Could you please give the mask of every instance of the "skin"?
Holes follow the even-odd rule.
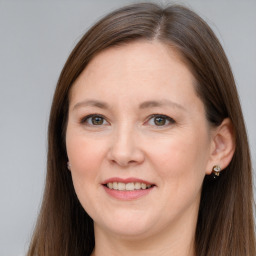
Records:
[[[81,204],[94,221],[95,233],[95,249],[92,255],[164,255],[181,256],[194,255],[194,238],[202,184],[205,175],[210,173],[213,165],[219,164],[225,167],[229,161],[223,152],[231,137],[226,120],[222,128],[214,129],[210,127],[206,119],[204,104],[195,92],[195,81],[193,76],[176,52],[159,42],[140,41],[104,50],[93,59],[75,82],[71,90],[69,113],[66,135],[66,144],[72,177],[75,189]],[[133,177],[145,180],[156,186],[146,195],[134,200],[119,200],[108,195],[102,185],[103,181],[112,177],[128,178]],[[171,118],[166,120],[163,125],[156,125],[153,114],[165,115]],[[92,124],[92,118],[87,117],[93,113],[104,117],[99,125]],[[144,104],[149,101],[161,102],[161,104]],[[96,104],[92,100],[109,105]]]

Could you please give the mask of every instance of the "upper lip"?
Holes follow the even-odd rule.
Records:
[[[136,178],[132,177],[126,178],[113,177],[111,178],[110,178],[104,181],[103,182],[102,184],[104,185],[108,183],[118,182],[123,183],[134,183],[138,182],[143,183],[147,185],[154,185],[154,183],[141,179]]]

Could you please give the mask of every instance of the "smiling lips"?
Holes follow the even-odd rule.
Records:
[[[154,184],[151,184],[145,181],[132,178],[127,179],[113,178],[104,182],[103,185],[106,192],[111,196],[117,199],[126,200],[131,200],[139,198],[149,193],[155,186]]]
[[[110,189],[112,189],[121,191],[125,191],[141,190],[147,189],[151,187],[153,186],[145,183],[135,182],[124,183],[122,182],[114,182],[112,183],[110,182],[105,185]]]

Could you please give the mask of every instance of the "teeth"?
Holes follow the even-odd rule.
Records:
[[[114,183],[108,183],[106,184],[109,189],[119,190],[122,191],[126,190],[127,191],[140,190],[140,189],[144,190],[152,187],[152,185],[147,184],[138,182],[132,183],[112,182]]]
[[[120,191],[125,190],[126,190],[126,186],[125,183],[118,183],[118,190],[122,190]]]
[[[111,189],[113,189],[113,183],[108,183],[109,186],[107,186]]]
[[[134,186],[135,188],[134,183],[127,183],[125,187],[126,187],[126,190],[134,190]]]
[[[117,182],[114,182],[113,185],[113,189],[117,190],[118,189],[118,185]],[[109,188],[110,188],[110,187],[109,186]]]
[[[135,184],[135,188],[136,190],[141,189],[141,183],[137,182]]]

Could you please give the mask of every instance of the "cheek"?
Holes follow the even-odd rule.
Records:
[[[99,173],[96,171],[99,170],[105,154],[102,140],[95,140],[86,136],[84,136],[73,134],[69,136],[67,132],[66,143],[68,158],[71,164],[72,175],[75,183],[77,179],[81,182],[86,182],[97,177]],[[86,177],[86,179],[83,178]]]
[[[202,183],[205,176],[205,171],[208,158],[208,145],[205,140],[198,140],[198,136],[191,136],[183,134],[183,136],[176,136],[175,139],[166,140],[159,144],[159,149],[152,148],[152,163],[158,174],[160,187],[163,188],[163,194],[166,195],[166,206],[170,212],[177,213],[181,212],[191,206],[199,203],[201,191]]]
[[[156,166],[158,166],[158,174],[176,181],[179,178],[183,178],[187,177],[190,179],[194,177],[204,177],[207,163],[209,155],[209,140],[207,135],[205,131],[198,130],[198,132],[185,132],[181,134],[177,134],[159,142],[157,147],[150,147],[152,163]]]
[[[92,209],[95,202],[95,198],[97,198],[97,186],[94,185],[100,183],[100,173],[102,161],[104,154],[102,145],[102,141],[98,141],[94,139],[83,136],[80,134],[71,133],[67,133],[66,139],[66,143],[68,158],[71,164],[71,171],[73,183],[77,196],[83,207],[91,217],[93,214]]]

